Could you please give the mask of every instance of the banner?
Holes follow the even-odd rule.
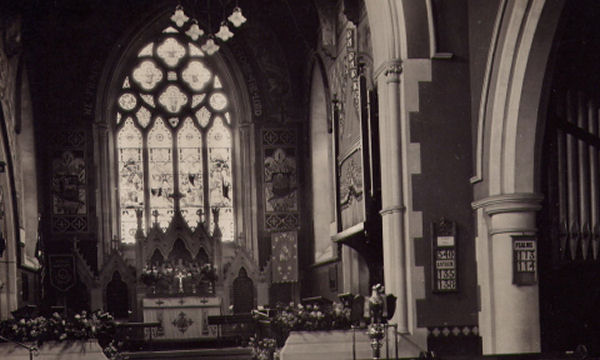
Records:
[[[272,269],[272,283],[297,282],[298,280],[297,242],[297,231],[288,231],[284,232],[272,233],[271,241],[272,247],[272,259],[271,263]]]
[[[74,286],[76,281],[75,268],[75,261],[73,255],[49,255],[49,272],[51,285],[57,290],[65,292]]]

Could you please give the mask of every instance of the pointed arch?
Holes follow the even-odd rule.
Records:
[[[207,194],[198,192],[208,192],[208,169],[210,165],[206,150],[197,151],[206,146],[206,136],[213,124],[222,122],[231,135],[230,166],[230,183],[227,195],[232,198],[227,219],[228,231],[224,231],[224,241],[235,241],[240,233],[253,237],[246,244],[258,241],[252,225],[253,218],[248,216],[257,205],[255,197],[241,196],[235,199],[234,194],[246,184],[239,179],[253,177],[256,170],[252,168],[251,163],[238,161],[246,154],[252,154],[253,136],[243,127],[253,121],[248,94],[241,71],[227,46],[221,46],[221,50],[209,57],[170,20],[173,8],[164,4],[158,6],[150,5],[147,14],[140,14],[139,20],[120,41],[109,58],[101,79],[97,100],[94,129],[98,185],[100,194],[97,209],[99,237],[105,241],[115,238],[123,239],[125,234],[131,243],[136,224],[134,207],[143,207],[142,227],[148,232],[154,221],[158,221],[164,232],[175,210],[180,209],[189,227],[194,229],[198,221],[211,219]],[[112,190],[120,187],[118,156],[118,143],[115,131],[121,128],[129,120],[134,123],[136,129],[143,137],[141,160],[144,177],[141,181],[145,192],[142,199],[137,195],[137,205],[125,206],[118,192]],[[159,123],[171,133],[172,149],[157,151],[158,157],[170,156],[171,162],[162,164],[164,168],[171,167],[172,179],[168,179],[166,170],[159,173],[149,173],[148,133]],[[164,207],[149,207],[150,199],[160,195],[165,201]],[[201,138],[196,149],[183,139],[190,135]],[[170,186],[159,187],[154,181],[160,178],[161,184],[166,180]],[[162,32],[169,26],[180,33]],[[199,162],[204,171],[192,167]],[[128,220],[124,230],[123,219]],[[158,216],[151,215],[156,209]],[[183,201],[181,195],[187,196]]]
[[[543,91],[546,87],[544,83],[548,67],[550,53],[561,12],[564,5],[564,0],[547,0],[516,3],[501,2],[498,12],[499,22],[496,28],[496,36],[501,41],[491,43],[496,48],[490,50],[486,72],[489,80],[484,83],[478,123],[478,134],[476,152],[476,173],[471,182],[484,182],[476,186],[482,190],[476,192],[489,196],[508,193],[532,193],[538,191],[535,164],[539,163],[542,134],[539,130],[544,120],[546,96]],[[519,141],[519,139],[535,139],[535,141]]]

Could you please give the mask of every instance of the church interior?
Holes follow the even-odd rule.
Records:
[[[0,3],[0,323],[45,312],[63,317],[98,311],[109,314],[130,341],[129,358],[151,359],[133,350],[183,347],[208,348],[248,346],[259,317],[263,324],[281,324],[282,313],[288,316],[286,338],[276,338],[266,358],[250,352],[239,359],[375,359],[375,342],[385,338],[381,358],[495,358],[513,354],[545,359],[600,355],[600,259],[600,74],[600,4],[593,0],[156,0],[22,0]],[[18,340],[0,327],[0,337],[7,343]],[[317,321],[301,318],[308,308]],[[318,327],[331,318],[334,327]]]

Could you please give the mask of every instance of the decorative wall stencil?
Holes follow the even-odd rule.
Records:
[[[297,198],[296,191],[297,187],[296,180],[296,160],[292,153],[295,149],[287,149],[287,153],[281,147],[271,151],[267,150],[265,152],[266,157],[264,163],[265,178],[266,206],[267,211],[297,211]]]
[[[77,277],[76,274],[76,267],[73,255],[67,254],[54,254],[48,256],[49,260],[49,276],[50,284],[56,289],[60,291],[65,292],[75,286]]]
[[[297,141],[297,135],[295,129],[263,129],[262,135],[264,174],[265,222],[265,231],[281,231],[295,229],[299,226],[299,215],[298,196],[296,147]]]
[[[294,229],[299,227],[299,214],[266,214],[265,219],[266,231],[273,231],[279,229]]]
[[[286,145],[290,146],[292,145],[296,145],[296,131],[289,129],[263,129],[263,145],[267,146]]]
[[[427,330],[428,336],[437,337],[447,337],[470,336],[479,336],[479,330],[477,325],[457,325],[455,326],[432,327],[428,327]]]
[[[298,281],[297,241],[297,231],[289,231],[287,232],[273,233],[271,238],[272,250],[272,283],[294,282]]]
[[[254,46],[249,46],[250,56],[255,60],[257,67],[254,72],[259,80],[257,84],[265,95],[265,100],[268,106],[271,119],[278,121],[284,120],[283,113],[287,104],[291,99],[291,80],[289,76],[289,71],[284,63],[280,60],[285,58],[283,50],[280,46],[274,33],[253,28],[254,31],[245,32],[246,40]],[[252,102],[255,102],[254,97],[253,84],[250,77],[248,83],[248,87],[251,94]],[[255,115],[258,107],[254,105]],[[241,64],[243,70],[244,64]]]
[[[87,216],[88,210],[87,179],[85,142],[85,132],[77,130],[67,130],[54,137],[55,141],[54,146],[55,151],[52,160],[52,180],[51,184],[52,198],[52,228],[54,232],[88,232],[88,220]]]
[[[64,151],[54,158],[53,163],[53,210],[54,214],[85,214],[86,194],[84,184],[85,186],[85,165],[84,154],[80,151]]]

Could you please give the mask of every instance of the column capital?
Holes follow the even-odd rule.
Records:
[[[389,60],[382,63],[378,67],[374,72],[374,79],[377,79],[382,73],[386,78],[386,82],[390,83],[391,82],[398,82],[400,81],[399,77],[403,70],[402,63],[401,59],[396,59],[392,60]]]
[[[541,202],[543,199],[543,195],[534,193],[514,193],[512,194],[503,194],[490,196],[473,202],[471,206],[475,209],[483,209],[486,214],[491,215],[506,213],[531,212],[535,212],[541,209]]]
[[[390,83],[391,82],[399,82],[400,80],[400,74],[401,74],[403,70],[401,61],[397,60],[387,63],[384,69],[384,74],[386,77],[386,82]]]

